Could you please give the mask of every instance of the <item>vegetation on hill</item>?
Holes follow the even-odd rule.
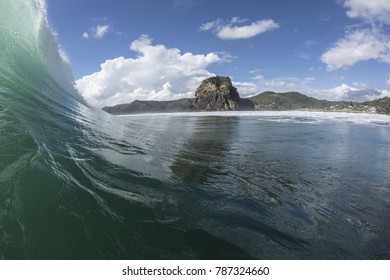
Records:
[[[331,102],[324,100],[318,100],[314,98],[307,96],[297,92],[276,93],[271,91],[267,91],[260,94],[250,98],[255,104],[257,110],[287,110],[310,109],[317,109],[324,110],[330,106]]]
[[[122,104],[110,107],[104,107],[103,110],[109,113],[117,115],[122,114],[154,113],[165,112],[213,111],[226,110],[248,110],[246,111],[259,110],[263,111],[272,110],[310,110],[371,113],[390,114],[390,96],[372,101],[363,102],[335,101],[319,100],[315,98],[307,96],[298,92],[275,93],[277,92],[267,91],[246,99],[240,98],[236,89],[232,84],[230,78],[217,76],[204,80],[200,85],[196,91],[194,99],[183,99],[168,101],[141,101],[137,100],[128,104]]]
[[[363,102],[362,104],[376,108],[376,112],[382,114],[390,114],[390,97],[386,97],[372,101],[367,102]]]
[[[136,100],[131,103],[127,104],[122,104],[114,106],[108,106],[101,109],[111,114],[118,115],[128,114],[151,113],[174,112],[186,112],[191,110],[192,102],[193,104],[193,99],[178,99],[180,100],[164,101],[142,101]]]
[[[390,114],[390,98],[388,97],[383,98],[372,101],[361,102],[339,101],[335,101],[319,100],[302,94],[297,92],[275,93],[276,92],[267,91],[250,98],[255,104],[257,110],[311,110],[351,112],[379,113],[382,114]]]

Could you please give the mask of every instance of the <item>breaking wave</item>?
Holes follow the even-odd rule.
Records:
[[[44,0],[1,0],[0,6],[0,259],[215,259],[264,258],[268,259],[325,258],[389,258],[389,251],[389,180],[389,122],[388,117],[356,114],[330,114],[309,112],[209,113],[113,117],[89,107],[74,88],[70,67],[61,57],[57,41],[47,21]]]

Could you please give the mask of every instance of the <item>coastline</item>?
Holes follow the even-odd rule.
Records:
[[[332,111],[310,110],[284,110],[277,111],[207,111],[197,112],[153,113],[118,115],[118,117],[139,119],[144,118],[167,117],[177,118],[184,117],[254,117],[260,120],[279,122],[300,123],[304,122],[308,123],[319,124],[325,121],[346,122],[360,124],[364,124],[385,127],[390,126],[390,116],[385,114],[358,112],[340,112]]]

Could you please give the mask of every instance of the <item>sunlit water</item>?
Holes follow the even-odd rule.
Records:
[[[263,112],[252,113],[148,115],[121,117],[130,123],[140,125],[143,129],[137,132],[149,149],[148,154],[137,157],[148,163],[142,173],[167,183],[169,191],[160,195],[165,196],[160,207],[170,224],[185,231],[194,229],[206,232],[237,247],[249,256],[256,258],[389,258],[390,208],[389,170],[390,166],[390,126],[388,117],[360,114],[319,113],[307,112]],[[137,163],[129,161],[118,155],[113,161],[120,162],[127,168],[135,170],[141,166]],[[124,131],[130,138],[131,131]],[[210,241],[208,247],[216,241]]]

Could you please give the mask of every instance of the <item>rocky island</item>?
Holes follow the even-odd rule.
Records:
[[[137,100],[131,103],[104,107],[103,110],[111,114],[117,115],[147,113],[183,112],[200,111],[275,111],[290,110],[310,110],[324,111],[357,112],[390,114],[390,98],[387,97],[372,101],[361,102],[333,101],[321,100],[296,92],[277,93],[270,90],[249,98],[240,98],[238,91],[233,85],[229,77],[216,76],[204,80],[198,87],[195,92],[195,98],[191,98],[168,101],[141,101]]]
[[[255,105],[251,100],[240,98],[239,94],[236,89],[233,85],[229,77],[221,77],[217,76],[204,80],[201,84],[197,89],[195,93],[195,99],[192,105],[191,109],[197,111],[221,111],[255,110]]]
[[[211,78],[206,79],[200,84],[195,93],[195,98],[183,99],[168,101],[141,101],[137,100],[131,103],[105,107],[102,109],[111,114],[117,115],[124,114],[150,113],[167,112],[178,112],[201,111],[242,111],[255,110],[255,104],[249,99],[240,98],[238,91],[233,85],[229,77],[216,76]]]

